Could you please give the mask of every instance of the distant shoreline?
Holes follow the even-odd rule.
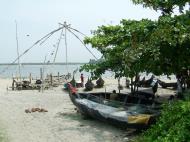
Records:
[[[67,64],[66,63],[56,62],[58,63],[21,63],[21,65],[66,65]],[[67,63],[69,65],[77,65],[88,64],[86,63],[72,62],[71,62],[69,63]],[[0,65],[18,65],[18,63],[0,63]]]

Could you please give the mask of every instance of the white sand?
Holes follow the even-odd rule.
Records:
[[[114,127],[95,120],[85,120],[74,110],[74,106],[70,100],[67,92],[62,91],[62,87],[58,87],[51,90],[45,90],[43,93],[36,90],[14,91],[13,92],[10,88],[7,92],[7,86],[11,86],[12,81],[8,79],[0,79],[0,124],[1,124],[0,128],[4,128],[7,138],[9,142],[77,142],[75,141],[84,142],[118,142],[127,141],[125,136],[127,132]],[[101,89],[95,89],[92,91],[111,91],[114,89],[116,89],[118,93],[117,86],[117,80],[109,79],[107,77],[105,87]],[[37,112],[31,113],[25,113],[25,109],[30,109],[34,107],[41,107],[48,110],[48,112],[41,113]],[[169,95],[174,92],[161,89],[157,93]],[[124,86],[125,80],[121,80],[121,84]],[[125,89],[121,92],[128,92],[130,91]],[[83,91],[80,88],[79,91]]]
[[[46,90],[42,93],[35,90],[19,91],[6,90],[7,86],[11,86],[11,80],[5,79],[0,79],[0,121],[1,127],[3,127],[6,133],[6,138],[10,142],[74,142],[78,141],[83,142],[119,142],[124,141],[125,131],[119,129],[104,123],[98,121],[92,120],[85,120],[74,110],[74,106],[71,102],[67,93],[62,91],[62,87],[55,88],[52,90]],[[48,110],[48,112],[41,113],[37,112],[31,113],[25,113],[25,109],[31,108],[34,107],[40,107],[44,108]]]

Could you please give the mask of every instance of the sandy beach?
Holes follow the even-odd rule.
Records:
[[[85,142],[122,142],[128,139],[126,130],[122,130],[113,126],[94,120],[87,120],[83,118],[80,114],[76,112],[75,107],[70,100],[67,92],[63,91],[62,86],[57,87],[52,89],[46,90],[43,93],[36,90],[31,90],[13,91],[10,89],[7,90],[7,86],[11,86],[12,80],[8,79],[0,79],[0,130],[3,130],[1,135],[4,135],[4,140],[10,142],[25,142],[23,141],[32,142],[74,142],[78,141]],[[109,91],[113,90],[113,88],[117,89],[117,80],[110,79],[106,79],[106,83],[104,88],[100,89],[95,89],[92,91]],[[47,112],[41,112],[25,113],[25,110],[33,108],[34,107],[43,108],[49,111]],[[171,94],[171,91],[162,90],[160,89],[159,93],[161,94],[165,93],[167,95]],[[79,91],[83,91],[80,88]],[[128,90],[122,90],[125,91],[130,91]]]
[[[76,111],[74,106],[71,102],[69,98],[68,93],[63,91],[61,86],[54,88],[50,90],[45,90],[43,93],[36,90],[26,90],[18,91],[6,90],[7,86],[11,86],[12,81],[8,79],[0,79],[0,122],[3,132],[5,139],[10,142],[25,142],[23,141],[32,142],[74,142],[78,141],[85,142],[108,142],[123,141],[126,139],[125,135],[126,135],[125,131],[103,123],[95,120],[86,120],[81,117]],[[25,109],[30,109],[34,107],[45,108],[49,112],[45,112],[39,113],[40,112],[29,113],[25,113]]]

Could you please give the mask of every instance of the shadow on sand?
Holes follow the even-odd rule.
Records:
[[[93,134],[96,139],[97,137],[97,141],[101,142],[105,140],[103,139],[109,135],[107,135],[108,133],[112,136],[109,138],[110,142],[114,141],[121,142],[125,141],[125,139],[130,140],[131,140],[140,133],[134,129],[124,129],[118,128],[107,123],[92,119],[93,118],[87,118],[83,116],[79,113],[75,112],[59,112],[61,113],[57,113],[56,117],[57,117],[71,121],[77,122],[77,127],[70,127],[63,130],[75,130],[77,129],[84,134],[84,135],[88,133]]]

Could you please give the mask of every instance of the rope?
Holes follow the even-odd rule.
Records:
[[[66,55],[66,67],[67,73],[69,73],[68,70],[68,57],[67,50],[68,52],[67,47],[67,30],[66,26],[67,27],[65,22],[65,41]]]
[[[40,39],[38,40],[31,46],[21,54],[14,60],[13,61],[13,62],[3,69],[0,73],[1,74],[5,72],[10,66],[14,64],[24,55],[36,45],[42,41],[42,43],[40,45],[46,41],[50,36],[51,35],[58,31],[62,29],[62,28],[63,27],[59,28],[49,33]]]
[[[71,29],[77,32],[86,37],[88,36],[83,33],[79,31],[78,30],[71,27],[68,27]]]
[[[44,37],[43,41],[40,42],[40,46],[41,45],[53,35],[52,33],[50,34],[45,38]]]
[[[62,27],[61,33],[59,39],[58,38],[58,43],[56,49],[55,55],[54,58],[53,63],[55,63],[55,60],[57,56],[57,54],[61,40],[63,33],[63,28],[65,27]]]
[[[67,25],[66,24],[66,23],[63,24],[61,23],[58,24],[62,25],[71,33],[80,41],[91,54],[96,60],[98,59],[88,48],[80,38],[73,32],[70,30],[73,30],[77,32],[86,37],[87,37],[85,34],[79,31],[78,30]]]
[[[51,32],[39,40],[43,41],[39,44],[41,45],[48,39],[50,39],[48,38],[56,32],[62,29],[64,27],[61,27]]]
[[[92,56],[97,60],[98,59],[88,48],[80,38],[74,33],[69,29],[67,27],[67,30],[75,36],[85,47],[89,52],[89,54],[90,52]]]
[[[19,63],[19,59],[28,52],[35,46],[38,44],[41,45],[46,41],[56,32],[60,30],[62,30],[60,36],[57,46],[56,51],[54,58],[54,64],[55,62],[55,61],[59,47],[61,41],[61,37],[63,34],[63,28],[65,28],[65,38],[66,54],[66,61],[67,71],[68,73],[68,68],[67,63],[68,65],[68,61],[67,58],[68,60],[67,49],[68,51],[67,47],[67,43],[66,30],[67,30],[77,38],[83,45],[88,51],[96,60],[98,59],[88,48],[84,43],[73,31],[74,31],[81,34],[82,35],[86,37],[86,35],[79,31],[75,29],[70,27],[71,26],[66,25],[66,21],[64,24],[60,24],[64,26],[57,28],[59,29],[54,30],[43,37],[35,42],[35,43],[31,46],[21,54],[19,55],[18,56],[15,60],[1,71],[0,74],[4,73],[10,66],[14,64],[18,61]]]
[[[15,19],[16,29],[16,36],[17,50],[17,56],[19,57],[19,47],[18,38],[17,25],[17,21]],[[18,62],[19,74],[19,78],[21,81],[21,70],[20,67],[21,69],[20,64],[20,60],[18,57]]]

